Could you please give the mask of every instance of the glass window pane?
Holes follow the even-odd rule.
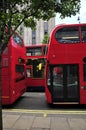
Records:
[[[18,44],[21,46],[23,46],[23,42],[21,38],[16,34],[13,34],[13,40]]]
[[[26,75],[29,79],[31,76],[31,70],[32,69],[28,68],[26,70]]]
[[[40,47],[38,48],[27,48],[26,51],[26,55],[29,56],[35,56],[42,55],[42,48]]]
[[[86,81],[86,64],[84,64],[83,67],[84,77],[84,81]]]
[[[16,82],[21,81],[19,80],[24,80],[25,78],[25,76],[24,65],[16,65],[15,67],[16,73],[16,77],[15,75],[16,79],[15,77]]]
[[[36,44],[36,31],[34,30],[32,30],[32,44]]]
[[[86,42],[86,26],[82,26],[84,27],[81,27],[82,37],[82,42]]]
[[[44,59],[37,59],[33,60],[33,78],[44,78],[44,70],[45,66],[44,63]]]
[[[79,34],[78,27],[66,27],[62,28],[56,31],[55,37],[58,42],[63,43],[76,43],[80,42]]]
[[[58,67],[54,67],[53,70],[53,89],[54,97],[63,98],[63,68],[60,66],[56,66]]]
[[[48,34],[48,22],[46,21],[44,21],[44,34]]]

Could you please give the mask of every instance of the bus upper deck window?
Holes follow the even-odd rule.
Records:
[[[39,46],[39,49],[38,47],[36,48],[27,48],[26,51],[26,55],[29,56],[38,56],[42,55],[42,50]]]
[[[21,46],[23,46],[23,42],[21,38],[16,34],[13,34],[13,38],[15,42]]]
[[[80,41],[80,39],[78,27],[64,27],[56,31],[55,36],[56,40],[61,43],[73,43],[71,44],[75,43],[79,43]]]
[[[82,26],[84,27],[81,27],[82,37],[82,42],[86,43],[86,26]]]

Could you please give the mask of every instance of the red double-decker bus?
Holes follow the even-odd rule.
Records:
[[[48,49],[47,60],[46,83],[46,90],[45,88],[46,94],[46,98],[48,103],[53,104],[86,104],[86,24],[71,24],[67,25],[65,24],[63,25],[59,25],[55,27],[51,34]]]
[[[25,65],[25,59],[26,55],[25,54],[25,50],[24,43],[21,37],[16,33],[14,33],[11,37],[2,55],[2,103],[3,105],[12,104],[26,91],[26,87],[25,70],[26,70]]]
[[[27,85],[27,90],[32,91],[36,90],[38,91],[42,91],[40,90],[44,91],[45,81],[45,70],[46,54],[48,45],[46,44],[38,44],[40,45],[36,45],[26,46],[26,69],[27,79],[26,77],[27,83],[26,81]]]

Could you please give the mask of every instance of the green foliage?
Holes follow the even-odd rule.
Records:
[[[36,20],[34,20],[34,17],[31,17],[24,20],[24,25],[27,27],[31,27],[32,31],[33,30],[37,29],[35,28],[36,26]]]
[[[38,19],[49,20],[50,18],[55,16],[55,1],[53,0],[22,0],[7,0],[4,2],[4,6],[1,8],[0,9],[0,47],[2,47],[1,43],[6,44],[7,44],[7,39],[9,39],[12,34],[12,30],[14,30],[14,31],[19,27],[21,23],[25,23],[23,24],[27,27],[32,27],[30,28],[35,29],[36,23],[36,19]],[[68,0],[70,1],[66,0],[60,0],[63,2],[59,5],[57,6],[60,8],[57,8],[58,12],[60,13],[62,18],[66,17],[67,16],[75,15],[79,10],[80,6],[80,0]],[[7,26],[8,30],[7,34],[6,36],[6,31],[5,29]]]
[[[49,39],[49,35],[47,34],[45,35],[44,36],[44,37],[42,41],[43,44],[48,44]]]
[[[71,15],[76,15],[76,13],[79,13],[80,7],[80,0],[60,0],[62,1],[61,4],[56,5],[55,8],[56,12],[59,12],[60,13],[60,17],[63,18],[67,17],[71,17]]]

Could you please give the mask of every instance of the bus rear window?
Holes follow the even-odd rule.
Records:
[[[64,27],[56,31],[55,36],[56,40],[61,43],[79,43],[80,41],[80,39],[78,27]]]
[[[42,55],[42,48],[40,47],[38,48],[27,48],[26,51],[26,55],[29,56],[37,56]]]

